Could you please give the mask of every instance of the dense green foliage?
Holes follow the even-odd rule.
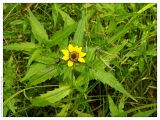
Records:
[[[4,37],[4,72],[3,87],[4,91],[3,116],[48,116],[77,116],[81,117],[102,116],[108,117],[113,116],[157,116],[157,61],[157,8],[156,4],[137,4],[133,3],[129,4],[58,4],[38,4],[34,3],[33,5],[21,4],[5,4],[3,9],[4,13],[3,21]],[[82,47],[83,51],[87,53],[85,57],[85,63],[75,63],[73,67],[68,67],[67,62],[61,59],[63,55],[61,49],[67,49],[69,43],[75,45]]]

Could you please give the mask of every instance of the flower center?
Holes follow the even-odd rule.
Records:
[[[76,52],[74,51],[70,53],[70,60],[75,62],[76,61],[78,60],[79,54]]]

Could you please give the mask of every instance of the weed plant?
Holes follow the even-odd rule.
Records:
[[[140,116],[144,117],[153,116],[157,116],[157,58],[157,5],[151,3],[147,4],[133,3],[110,4],[106,3],[100,4],[46,4],[19,4],[21,3],[11,4],[8,3],[3,5],[3,43],[4,47],[3,54],[3,71],[4,75],[3,80],[3,116],[12,117],[10,116],[19,117],[38,117],[42,116],[51,117],[62,116],[70,117],[74,116],[79,117],[103,117],[122,117]]]

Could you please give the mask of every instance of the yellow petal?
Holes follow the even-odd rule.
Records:
[[[73,62],[69,60],[68,63],[68,67],[69,67],[73,66]]]
[[[76,52],[80,53],[82,49],[82,47],[80,47],[76,46],[75,49]]]
[[[71,52],[75,51],[75,49],[70,43],[68,47],[69,52]]]
[[[78,61],[81,62],[85,62],[84,58],[78,58]]]
[[[68,60],[69,59],[69,55],[65,55],[61,58],[64,60]]]
[[[84,57],[86,54],[87,53],[81,52],[80,51],[79,56],[80,58]]]
[[[65,55],[69,55],[69,51],[67,50],[61,50],[61,52]]]

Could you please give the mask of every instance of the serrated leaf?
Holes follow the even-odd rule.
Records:
[[[46,66],[46,65],[39,63],[34,63],[36,64],[32,64],[28,70],[26,74],[21,80],[21,82],[28,80],[28,79],[37,73],[38,73],[43,70]]]
[[[59,9],[58,10],[58,11],[62,17],[64,22],[65,22],[65,26],[71,25],[75,23],[75,22],[68,14],[63,11]]]
[[[66,117],[69,109],[70,109],[71,103],[64,105],[61,110],[57,115],[57,117]]]
[[[112,98],[108,95],[109,107],[111,114],[111,116],[117,116],[117,115],[119,111]]]
[[[45,81],[51,79],[54,75],[54,77],[58,75],[57,70],[55,67],[56,66],[51,66],[41,69],[41,71],[37,72],[34,76],[30,78],[28,83],[26,84],[29,86],[36,85],[40,83],[45,82]]]
[[[128,97],[129,97],[135,101],[137,101],[131,94],[130,96],[130,92],[129,94],[124,88],[121,83],[117,81],[117,80],[112,74],[112,73],[104,71],[105,70],[95,70],[93,69],[92,71],[95,78],[95,79],[100,81],[103,82],[103,83],[108,85],[112,87],[116,90],[117,90],[122,93]]]
[[[9,59],[5,64],[4,62],[4,78],[3,82],[5,82],[5,89],[11,89],[13,85],[13,80],[16,78],[16,74],[14,70],[14,66],[13,61],[14,63],[13,58],[11,55]]]
[[[156,109],[151,109],[153,110],[148,110],[143,112],[139,112],[135,113],[132,117],[149,117],[150,116],[158,110]]]
[[[74,36],[73,40],[73,44],[80,46],[83,46],[83,38],[85,29],[85,25],[86,17],[83,16],[82,18],[78,23],[77,29]]]
[[[28,65],[29,67],[31,63],[39,56],[40,56],[40,54],[42,50],[43,49],[36,49],[32,54],[28,61],[27,67]]]
[[[122,96],[118,105],[119,110],[123,110],[124,108],[124,106],[126,98],[123,96]]]
[[[30,17],[29,18],[31,24],[33,35],[34,33],[34,36],[40,44],[43,43],[44,43],[48,40],[48,36],[46,31],[39,21],[37,19],[29,9],[28,12]]]
[[[37,45],[31,42],[23,42],[19,43],[14,43],[4,46],[4,49],[9,50],[24,51],[22,50],[26,51],[30,51],[38,47]]]
[[[124,109],[119,109],[117,105],[115,104],[113,100],[110,96],[111,95],[108,95],[109,107],[111,114],[112,117],[122,117],[126,116],[125,111],[122,110]]]
[[[59,101],[63,98],[70,94],[70,92],[73,90],[69,87],[71,86],[64,86],[59,88],[52,90],[54,91],[48,91],[47,93],[43,94],[42,94],[39,96],[31,100],[32,105],[35,106],[46,106],[54,104],[54,103]]]
[[[40,56],[38,57],[34,60],[40,63],[46,64],[50,64],[51,66],[51,64],[55,64],[55,58],[54,58],[47,56]]]
[[[4,71],[3,82],[5,83],[3,87],[3,94],[4,92],[3,97],[5,103],[11,95],[12,97],[12,93],[13,95],[15,91],[14,88],[14,81],[16,78],[16,74],[14,66],[14,60],[12,56],[11,56],[7,62],[5,63],[4,61]],[[3,116],[7,116],[8,111],[10,110],[14,113],[15,113],[17,108],[16,104],[17,100],[15,97],[14,99],[13,99],[9,101],[8,100],[8,104],[3,104]]]
[[[66,40],[67,37],[76,30],[77,26],[77,23],[74,23],[74,24],[67,26],[60,30],[55,33],[54,34],[51,38],[47,43],[47,46],[51,47],[58,44],[58,45],[62,46],[60,45],[63,44],[63,42],[69,42],[67,41],[63,41]]]

